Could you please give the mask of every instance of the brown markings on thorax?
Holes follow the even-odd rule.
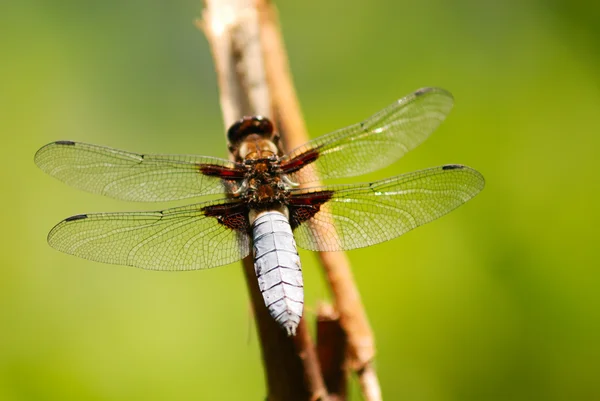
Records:
[[[281,177],[281,170],[279,167],[279,159],[275,155],[268,158],[247,159],[246,163],[249,168],[247,179],[247,188],[246,192],[243,196],[251,209],[264,210],[286,203],[289,196],[289,192],[287,188],[283,183]]]

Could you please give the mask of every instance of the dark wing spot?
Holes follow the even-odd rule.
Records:
[[[80,220],[88,218],[88,215],[86,214],[79,214],[81,215],[76,215],[69,217],[65,219],[65,222],[76,221],[76,220]]]
[[[61,141],[56,141],[55,144],[60,145],[74,146],[76,142],[64,140],[59,140]]]
[[[414,92],[414,96],[418,97],[431,91],[431,88],[427,88],[421,88]]]
[[[368,130],[365,125],[365,123],[363,120],[361,123],[360,121],[360,125],[361,129],[365,132],[368,132]]]
[[[442,170],[448,170],[461,169],[465,167],[463,165],[455,164],[448,164],[450,165],[446,165],[442,166]]]
[[[220,222],[225,226],[231,229],[242,232],[248,232],[249,228],[248,213],[235,213],[235,214],[223,216]]]
[[[208,206],[202,209],[205,216],[216,218],[219,223],[233,230],[244,232],[249,232],[250,228],[248,217],[248,210],[245,204],[240,202],[235,203],[227,203]]]
[[[290,214],[290,224],[293,230],[294,229],[304,222],[312,218],[315,214],[319,212],[321,205],[328,201],[333,197],[334,193],[333,191],[318,191],[320,192],[315,192],[293,195],[288,202],[288,207]]]
[[[319,152],[318,148],[313,148],[305,152],[304,152],[283,164],[281,166],[283,173],[288,174],[295,172],[301,169],[307,165],[317,160],[319,156]]]
[[[237,179],[241,179],[245,177],[246,171],[243,169],[237,168],[231,168],[217,165],[207,164],[197,164],[199,172],[207,176],[214,176],[230,180]]]

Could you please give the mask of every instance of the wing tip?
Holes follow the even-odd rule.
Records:
[[[60,140],[51,142],[43,146],[37,150],[34,156],[34,163],[45,172],[43,165],[42,166],[43,161],[43,157],[44,153],[53,147],[58,146],[75,146],[76,142],[68,140]]]
[[[463,170],[468,173],[477,178],[478,183],[479,185],[477,187],[480,192],[484,188],[486,183],[485,178],[479,171],[468,166],[460,164],[447,164],[440,167],[443,171],[456,170]]]
[[[395,107],[402,106],[415,102],[424,102],[438,109],[444,116],[438,120],[442,121],[451,110],[454,104],[454,96],[448,91],[438,87],[423,87],[397,100],[394,104]]]
[[[453,100],[454,98],[452,94],[448,91],[442,88],[436,87],[423,87],[413,92],[414,97],[419,97],[428,94],[436,94],[443,95]]]
[[[49,245],[56,249],[60,249],[53,245],[53,239],[56,233],[66,224],[76,221],[87,219],[89,216],[89,214],[79,214],[77,215],[69,216],[55,225],[50,231],[47,236],[47,241]]]

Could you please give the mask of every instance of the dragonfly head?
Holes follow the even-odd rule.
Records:
[[[261,116],[246,116],[233,124],[229,129],[227,135],[230,150],[237,160],[243,160],[250,156],[251,158],[264,157],[268,157],[272,155],[277,155],[279,152],[275,143],[278,136],[274,131],[274,127],[272,123],[268,118]]]
[[[227,137],[231,145],[235,147],[239,146],[239,144],[245,140],[248,135],[256,134],[266,139],[272,139],[274,135],[274,128],[272,123],[268,118],[261,116],[245,116],[233,124],[228,130]]]

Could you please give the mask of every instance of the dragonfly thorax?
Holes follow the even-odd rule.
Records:
[[[278,163],[276,159],[270,158],[268,159],[262,159],[249,165],[247,176],[245,180],[245,190],[242,196],[250,209],[264,210],[286,204],[289,197],[289,187],[282,178]]]

